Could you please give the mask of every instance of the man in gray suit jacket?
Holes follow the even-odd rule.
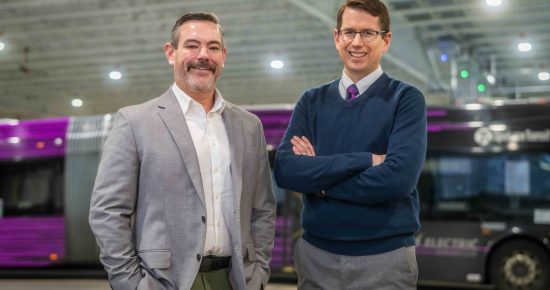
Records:
[[[89,221],[100,248],[100,259],[108,273],[113,290],[158,289],[262,289],[267,284],[274,236],[275,201],[271,186],[270,171],[262,125],[256,116],[224,100],[214,85],[221,74],[226,55],[222,30],[215,15],[207,13],[190,13],[182,16],[174,25],[171,41],[165,44],[164,49],[168,62],[173,65],[175,83],[163,95],[148,102],[119,110],[113,127],[106,141],[92,196]]]

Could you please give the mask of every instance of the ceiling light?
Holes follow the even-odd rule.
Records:
[[[544,81],[546,81],[550,79],[550,73],[548,72],[540,72],[538,75],[539,80]]]
[[[77,99],[73,99],[71,102],[71,105],[74,107],[81,107],[83,105],[83,101],[81,99],[75,98]]]
[[[5,48],[5,44],[4,43],[0,41],[0,51],[4,49]]]
[[[114,79],[112,80],[117,80],[121,79],[122,75],[121,72],[114,70],[116,71],[111,71],[109,74],[109,78]]]
[[[502,5],[502,0],[486,0],[487,5],[493,7],[497,7],[501,5]]]
[[[281,60],[272,60],[270,64],[273,69],[279,69],[283,68],[284,64],[285,63]]]
[[[496,78],[491,74],[487,74],[486,77],[487,82],[491,84],[492,85],[494,85],[496,82]]]
[[[532,47],[531,43],[527,42],[521,42],[523,43],[519,43],[517,47],[520,52],[526,52],[531,51]]]
[[[9,137],[8,139],[8,143],[13,144],[19,144],[20,142],[20,138],[18,137]]]

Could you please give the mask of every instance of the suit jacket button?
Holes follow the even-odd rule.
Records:
[[[201,255],[199,254],[197,254],[197,260],[200,261],[201,259]]]
[[[206,221],[206,217],[204,216],[201,217],[203,223],[207,222]]]

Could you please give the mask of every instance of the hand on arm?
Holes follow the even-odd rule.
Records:
[[[294,154],[299,155],[311,156],[315,156],[315,151],[313,146],[309,140],[304,136],[298,137],[299,136],[295,136],[291,138],[291,143],[293,146],[293,150]]]
[[[379,165],[385,161],[386,155],[380,155],[372,154],[372,166],[376,166]]]

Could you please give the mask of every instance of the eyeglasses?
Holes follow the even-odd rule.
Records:
[[[348,29],[349,30],[342,30],[338,31],[338,33],[342,40],[347,42],[352,41],[355,39],[356,34],[360,34],[360,39],[366,42],[370,42],[374,40],[378,35],[382,35],[382,36],[388,32],[386,31],[380,31],[370,30],[356,31]]]

